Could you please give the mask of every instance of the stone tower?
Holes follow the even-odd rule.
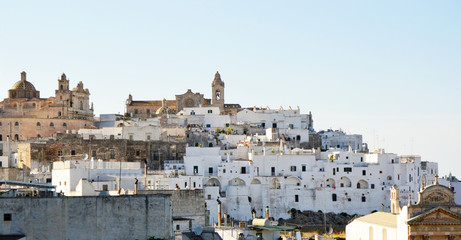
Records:
[[[56,103],[66,107],[70,105],[70,100],[71,96],[69,88],[69,81],[64,73],[63,72],[60,79],[58,79],[58,87],[56,91],[55,89]],[[65,109],[63,107],[62,111],[63,110],[61,114],[64,114]],[[62,115],[57,114],[60,116]]]
[[[398,214],[400,210],[399,193],[399,191],[396,185],[393,185],[390,189],[391,196],[390,201],[391,199],[391,213],[396,214]]]
[[[217,71],[215,75],[215,77],[212,83],[212,106],[221,108],[220,109],[221,114],[224,110],[224,87],[225,89],[224,83],[221,79],[221,77],[218,71]]]

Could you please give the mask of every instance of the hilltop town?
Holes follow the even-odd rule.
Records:
[[[316,129],[314,124],[315,114],[295,106],[242,106],[238,103],[227,103],[225,97],[234,93],[226,91],[224,79],[219,72],[203,78],[211,81],[211,95],[191,91],[177,94],[174,99],[138,99],[127,92],[126,113],[95,116],[89,91],[80,80],[73,89],[68,78],[64,72],[57,80],[55,95],[43,98],[23,71],[18,81],[8,80],[12,85],[7,97],[0,104],[0,172],[1,176],[0,209],[3,219],[0,235],[28,239],[183,239],[278,239],[282,233],[291,232],[294,239],[303,225],[315,224],[306,217],[292,225],[280,224],[300,213],[315,212],[356,216],[345,229],[349,239],[370,239],[393,235],[402,238],[445,235],[445,223],[430,220],[433,213],[456,227],[447,237],[454,239],[461,236],[461,208],[456,204],[461,203],[461,185],[455,176],[439,176],[437,162],[430,162],[418,155],[401,155],[387,152],[383,149],[370,149],[360,133],[353,134],[337,129]],[[429,231],[427,227],[441,224],[441,228]],[[325,220],[319,227],[333,225]]]

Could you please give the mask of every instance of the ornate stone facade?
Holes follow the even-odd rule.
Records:
[[[193,93],[189,88],[186,93],[180,95],[176,95],[176,101],[177,111],[181,111],[183,108],[188,107],[188,108],[192,107],[207,106],[211,104],[211,100],[210,99],[206,99],[204,98],[204,94],[198,93]]]
[[[419,192],[419,201],[414,205],[408,205],[408,219],[407,223],[409,227],[409,239],[415,240],[436,239],[461,239],[461,206],[455,204],[453,190],[447,187],[441,185],[435,184],[427,187]]]
[[[55,93],[55,97],[44,98],[40,98],[40,93],[35,88],[35,86],[26,79],[26,73],[22,72],[20,81],[16,82],[8,92],[9,97],[0,102],[0,141],[4,141],[8,138],[15,140],[23,140],[33,137],[49,137],[54,133],[76,130],[93,124],[93,108],[89,101],[90,91],[84,88],[82,82],[79,82],[73,90],[69,90],[69,81],[64,73],[58,80],[58,88]]]

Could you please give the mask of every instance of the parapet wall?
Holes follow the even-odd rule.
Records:
[[[169,239],[173,238],[172,221],[172,214],[170,204],[170,196],[162,194],[154,195],[140,195],[99,197],[65,197],[43,198],[0,198],[0,216],[4,216],[0,221],[0,235],[22,234],[26,236],[28,240],[37,239],[147,239],[151,237]],[[5,221],[4,214],[11,214],[11,221]]]
[[[203,189],[199,189],[191,190],[182,189],[180,190],[152,190],[138,191],[139,193],[152,194],[158,194],[158,193],[171,195],[171,202],[173,214],[173,217],[179,217],[188,218],[192,219],[192,228],[199,226],[203,227],[206,226],[207,220],[207,215],[205,205],[205,198]]]

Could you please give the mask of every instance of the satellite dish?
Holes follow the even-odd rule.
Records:
[[[327,232],[330,236],[333,232],[333,228],[332,225],[331,225],[327,227]]]
[[[87,155],[89,154],[83,154],[82,156],[82,160],[87,160],[89,156]]]
[[[195,227],[192,231],[195,232],[193,233],[197,235],[201,235],[201,234],[203,230],[204,229],[200,226]]]

